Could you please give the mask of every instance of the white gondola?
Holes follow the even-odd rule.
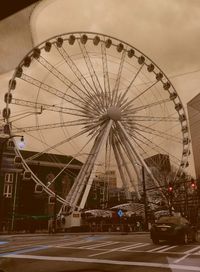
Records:
[[[20,165],[22,162],[22,160],[20,156],[15,156],[14,161],[15,166],[16,165]]]
[[[30,180],[31,178],[31,172],[27,171],[24,171],[23,176],[23,180]]]
[[[48,200],[48,204],[55,204],[56,199],[55,198],[54,196],[49,196]]]
[[[35,193],[38,193],[36,194],[41,193],[43,192],[43,186],[39,184],[36,184],[35,187]]]

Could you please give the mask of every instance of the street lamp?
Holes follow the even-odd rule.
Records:
[[[3,153],[6,145],[9,140],[16,137],[20,137],[21,139],[21,143],[23,143],[23,145],[20,145],[24,147],[24,137],[20,135],[8,135],[4,140],[0,142],[0,179],[2,179],[2,171]],[[12,217],[11,230],[13,230],[14,226],[15,209],[16,203],[17,184],[17,180],[16,178],[15,189],[13,203],[12,213]],[[0,208],[1,206],[0,213],[0,229],[2,229],[2,222],[3,210],[2,206],[3,202],[3,197],[0,197],[2,203],[0,203]],[[0,191],[0,195],[2,193],[3,196],[3,186],[4,184],[3,179],[0,183],[0,184],[2,187]]]

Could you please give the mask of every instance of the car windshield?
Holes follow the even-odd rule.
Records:
[[[157,223],[161,223],[176,224],[180,224],[181,220],[181,218],[179,217],[175,217],[171,216],[173,217],[161,217],[157,222]]]

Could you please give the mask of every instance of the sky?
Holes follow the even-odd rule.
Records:
[[[200,52],[199,48],[200,40],[200,0],[100,0],[44,0],[30,13],[30,29],[33,44],[36,45],[52,36],[73,31],[92,31],[102,33],[113,36],[129,43],[141,51],[154,61],[165,73],[170,79],[177,91],[186,110],[186,103],[199,93],[200,79]],[[26,54],[30,48],[30,44],[22,49],[20,45],[20,40],[16,44],[14,40],[10,39],[8,46],[12,46],[13,50],[9,50],[9,60],[12,64],[9,72],[0,75],[0,95],[2,101],[6,90],[8,81],[13,72],[12,69],[17,66],[17,59],[15,63],[15,57],[21,49],[21,54]],[[7,55],[4,41],[5,35],[7,40],[11,34],[4,29],[3,36],[0,32],[0,54]],[[192,175],[194,172],[192,159],[190,159],[191,163],[190,171]],[[22,45],[26,43],[24,37],[21,37]],[[15,38],[19,33],[19,29],[16,28]]]

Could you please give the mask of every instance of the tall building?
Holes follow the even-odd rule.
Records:
[[[199,180],[200,176],[200,94],[199,94],[193,98],[193,99],[189,101],[187,105],[189,122],[191,137],[192,148],[193,152],[194,164],[196,176]]]

